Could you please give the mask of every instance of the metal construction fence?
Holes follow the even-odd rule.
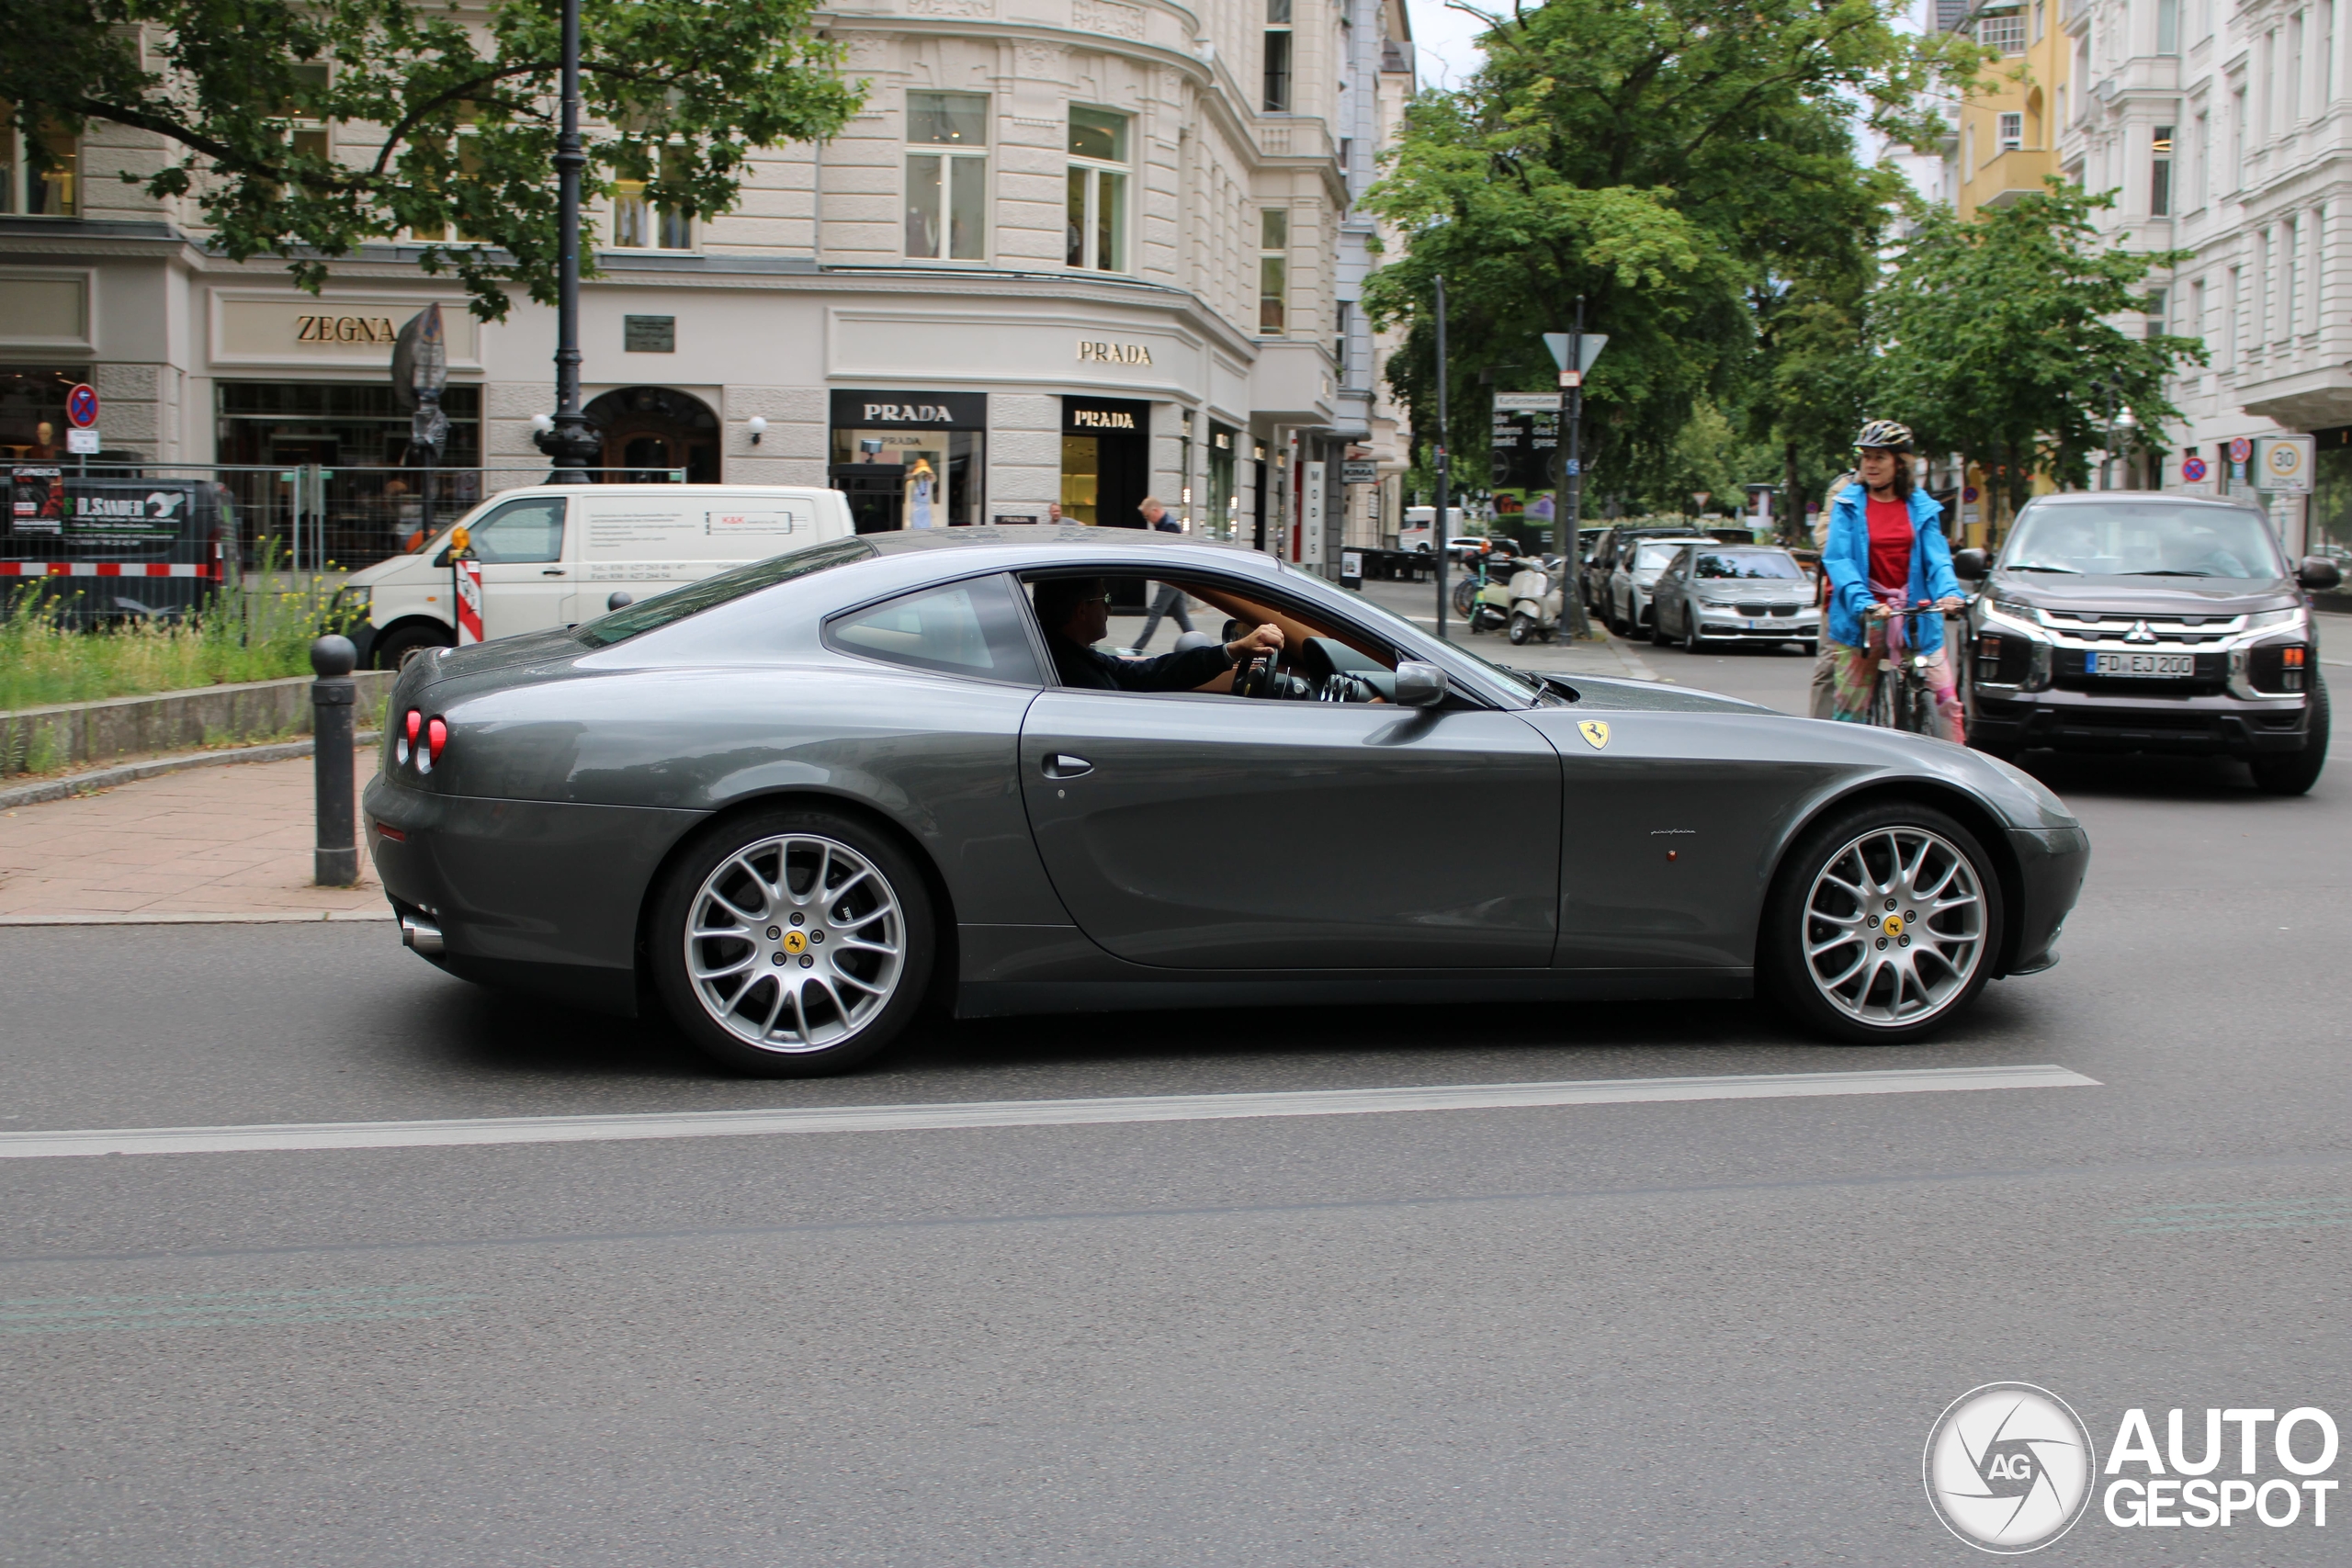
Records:
[[[256,569],[313,576],[356,570],[416,547],[491,494],[547,481],[549,469],[544,462],[526,465],[436,468],[429,477],[422,468],[208,464],[76,465],[62,468],[57,481],[70,516],[77,492],[120,494],[142,481],[214,487],[227,502],[225,537],[235,539],[235,558],[218,557],[219,575],[228,579]],[[17,526],[0,537],[1,554],[28,561],[40,555],[85,564],[93,550],[77,546],[71,528],[37,536]],[[122,561],[126,572],[134,559],[213,560],[209,539],[189,538],[177,549],[152,537],[136,549],[124,545],[100,547],[98,558]],[[684,482],[684,470],[589,469],[586,474],[595,482]]]

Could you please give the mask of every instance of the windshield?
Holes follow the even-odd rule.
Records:
[[[1536,677],[1490,662],[1467,647],[1449,640],[1446,646],[1449,652],[1472,660],[1531,701],[1537,700],[1544,688]],[[1386,622],[1410,635],[1400,646],[1400,653],[1411,650],[1415,641],[1428,638],[1430,634],[1406,617],[1365,597],[1355,596],[1351,599],[1350,610],[1368,620]]]
[[[817,545],[722,572],[601,617],[579,627],[579,637],[592,648],[605,648],[786,581],[876,555],[872,546],[861,538],[850,537]]]
[[[1758,549],[1702,552],[1697,556],[1695,576],[1701,579],[1802,581],[1804,574],[1792,558],[1780,550]]]
[[[1637,547],[1633,568],[1635,571],[1662,570],[1669,564],[1684,547],[1679,544],[1645,544]]]
[[[2000,561],[2004,570],[2094,575],[2155,575],[2270,580],[2285,574],[2273,541],[2262,520],[2251,512],[2211,506],[2141,502],[2107,505],[2085,503],[2030,508],[2021,519]]]

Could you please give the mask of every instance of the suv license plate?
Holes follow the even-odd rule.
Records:
[[[2092,656],[2091,675],[2154,678],[2175,678],[2192,677],[2195,673],[2195,656],[2188,654],[2167,654],[2095,652]]]

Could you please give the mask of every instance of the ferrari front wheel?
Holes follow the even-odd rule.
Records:
[[[670,869],[658,894],[650,933],[656,983],[671,1014],[695,1046],[729,1068],[759,1076],[818,1076],[856,1066],[889,1045],[921,1007],[936,945],[927,886],[907,855],[887,837],[854,818],[820,811],[780,809],[731,818],[703,835]]]
[[[1815,1032],[1849,1043],[1909,1043],[1950,1022],[1973,1002],[1991,976],[2000,945],[2005,910],[1996,869],[1976,837],[1951,816],[1924,805],[1887,800],[1836,813],[1807,831],[1791,852],[1768,901],[1758,955],[1762,977],[1781,1004]]]

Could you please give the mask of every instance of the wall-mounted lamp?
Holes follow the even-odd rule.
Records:
[[[752,445],[759,445],[768,426],[768,422],[762,416],[753,416],[747,421],[747,425]]]

